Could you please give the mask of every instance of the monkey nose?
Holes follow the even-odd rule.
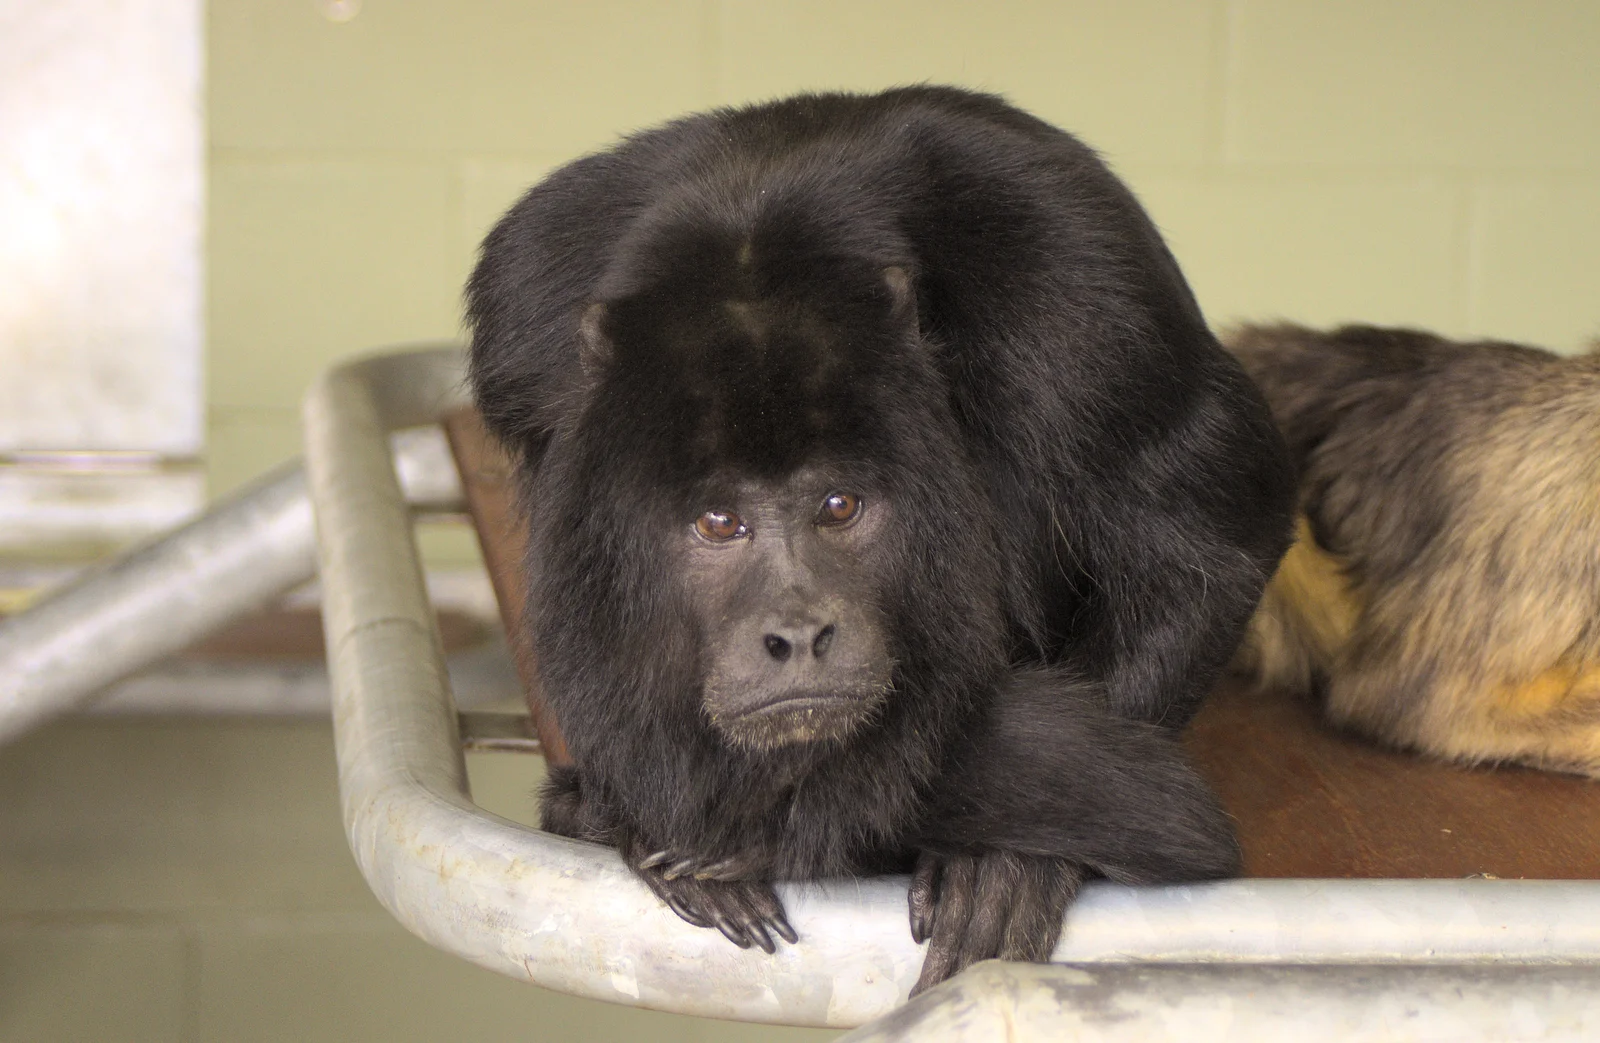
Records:
[[[833,623],[818,625],[783,626],[770,628],[763,636],[763,643],[769,657],[779,663],[787,662],[791,657],[808,655],[819,660],[825,657],[832,643],[837,628]]]

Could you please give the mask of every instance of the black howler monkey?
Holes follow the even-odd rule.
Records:
[[[1172,740],[1231,653],[1288,539],[1293,477],[1260,395],[1209,332],[1176,263],[1133,196],[1080,141],[988,95],[918,86],[870,96],[820,94],[684,118],[562,167],[527,193],[488,236],[468,289],[472,385],[488,427],[519,457],[529,528],[529,627],[543,686],[575,761],[551,776],[543,811],[546,829],[611,844],[682,918],[768,950],[793,935],[769,882],[912,868],[911,930],[930,942],[919,989],[985,957],[1047,960],[1069,901],[1088,874],[1131,882],[1209,879],[1236,869],[1230,824]]]

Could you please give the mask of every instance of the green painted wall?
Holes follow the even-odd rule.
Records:
[[[1169,237],[1213,322],[1282,317],[1314,323],[1354,320],[1421,324],[1451,333],[1501,335],[1574,351],[1600,328],[1596,275],[1600,265],[1600,3],[1527,0],[1080,0],[905,3],[868,0],[562,0],[367,0],[350,21],[334,21],[332,0],[215,0],[209,10],[209,464],[213,490],[223,491],[297,450],[296,401],[312,375],[337,356],[371,347],[460,334],[460,290],[479,237],[522,188],[556,165],[631,130],[695,108],[770,97],[803,88],[873,88],[923,79],[994,89],[1089,140],[1132,183]],[[468,553],[460,540],[435,545],[435,558]]]

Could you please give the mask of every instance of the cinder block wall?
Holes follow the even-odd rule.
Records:
[[[691,109],[811,89],[944,80],[997,90],[1090,140],[1129,179],[1165,230],[1214,322],[1281,316],[1316,323],[1362,319],[1524,339],[1571,351],[1600,330],[1595,288],[1600,256],[1600,4],[1589,0],[988,0],[984,3],[822,0],[366,0],[353,21],[330,21],[320,0],[214,0],[210,8],[209,457],[214,490],[225,490],[298,450],[297,399],[312,375],[341,353],[459,332],[459,291],[480,235],[521,189],[551,167],[627,131]],[[546,994],[479,970],[410,939],[367,894],[340,836],[331,744],[325,722],[229,721],[64,722],[0,750],[0,1040],[645,1039],[687,1043],[820,1039],[828,1034],[694,1022]],[[474,793],[496,812],[527,816],[532,768],[508,758],[473,757]],[[435,559],[470,556],[459,539],[435,545]]]
[[[978,4],[946,0],[474,0],[366,0],[351,21],[333,21],[327,0],[215,0],[210,9],[209,433],[212,486],[223,490],[294,451],[296,398],[314,373],[338,355],[372,345],[460,333],[459,291],[481,234],[520,190],[547,170],[622,133],[695,108],[766,98],[805,88],[869,89],[925,79],[993,89],[1088,139],[1133,185],[1168,235],[1213,322],[1279,317],[1319,323],[1361,319],[1523,339],[1571,351],[1600,331],[1596,291],[1600,251],[1600,4],[1571,0],[1001,0]]]

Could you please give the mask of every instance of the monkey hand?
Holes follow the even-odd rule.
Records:
[[[979,854],[937,854],[921,852],[908,894],[912,937],[919,943],[929,942],[920,977],[910,993],[914,996],[958,973],[974,962],[991,958],[1045,963],[1056,945],[1065,912],[1086,875],[1082,865],[1066,860],[990,849]]]
[[[771,954],[776,948],[775,936],[793,944],[798,936],[786,919],[782,906],[767,880],[771,860],[756,847],[730,857],[699,858],[668,850],[655,849],[610,810],[606,803],[586,799],[576,771],[568,766],[550,770],[542,795],[542,827],[551,832],[618,847],[626,863],[670,909],[690,924],[705,928],[714,927],[741,949],[754,945]]]
[[[649,851],[649,846],[631,840],[624,848],[624,858],[649,887],[678,916],[696,927],[715,928],[740,948],[758,947],[770,954],[776,951],[776,937],[793,944],[799,937],[787,920],[782,905],[767,880],[749,878],[758,860],[757,856],[700,859],[665,850]]]

